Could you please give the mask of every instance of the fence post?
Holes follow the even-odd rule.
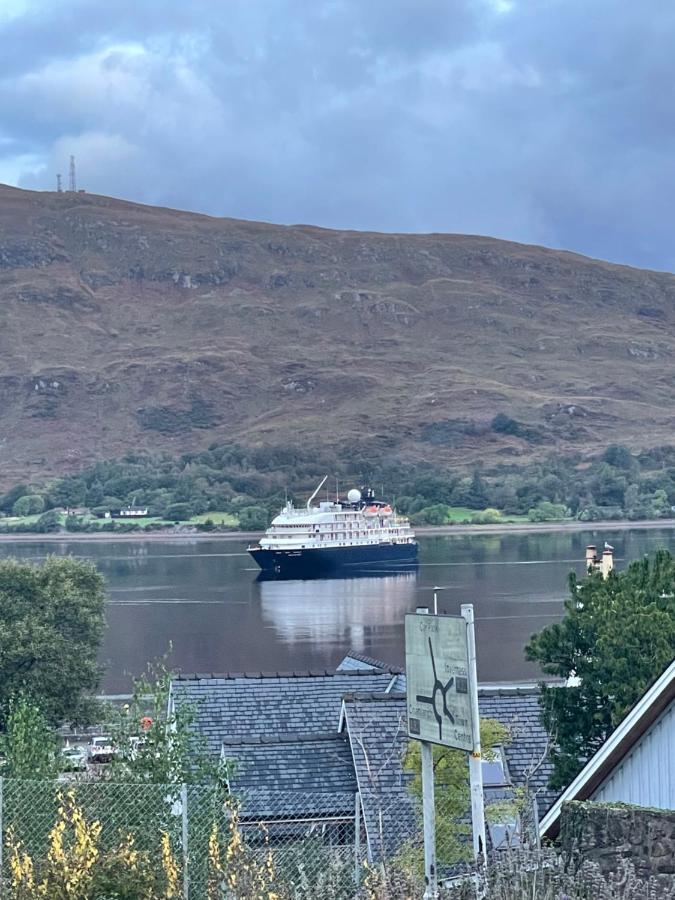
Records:
[[[188,859],[188,803],[187,786],[184,782],[181,787],[182,834],[183,883],[183,896],[184,900],[189,900],[189,882]]]
[[[355,838],[354,846],[355,856],[355,867],[354,878],[357,888],[360,883],[361,865],[360,867],[361,844],[361,816],[360,795],[356,791],[355,798],[355,814],[354,818]]]

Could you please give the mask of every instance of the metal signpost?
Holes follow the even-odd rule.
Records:
[[[475,649],[472,605],[462,606],[462,617],[415,614],[405,616],[408,736],[421,742],[426,891],[425,898],[435,898],[437,894],[437,870],[435,852],[435,817],[432,744],[439,744],[471,753],[470,764],[474,855],[485,851],[485,839]]]
[[[474,859],[478,860],[481,855],[485,863],[486,849],[486,842],[481,743],[480,732],[480,721],[478,701],[474,615],[473,604],[462,604],[461,613],[467,627],[467,644],[469,656],[469,682],[472,687],[470,691],[473,711],[472,721],[473,725],[473,747],[469,759],[471,800],[472,810],[472,828]]]

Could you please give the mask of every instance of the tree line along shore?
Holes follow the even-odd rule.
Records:
[[[25,533],[149,533],[176,530],[195,532],[256,532],[264,529],[289,496],[301,504],[327,471],[337,473],[329,494],[356,485],[369,485],[389,500],[419,528],[485,526],[531,528],[533,524],[554,523],[567,527],[579,523],[658,521],[672,519],[675,506],[675,447],[657,448],[635,454],[622,445],[612,445],[596,456],[551,454],[535,462],[458,470],[431,463],[359,456],[347,448],[337,449],[276,447],[252,449],[233,444],[213,444],[209,449],[178,457],[140,453],[92,464],[80,472],[38,482],[9,485],[0,497],[0,536]],[[144,513],[133,518],[115,518],[114,511],[131,508]]]

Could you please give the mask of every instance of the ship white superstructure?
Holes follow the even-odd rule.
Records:
[[[415,536],[408,519],[395,513],[389,505],[375,504],[356,508],[351,504],[323,500],[317,507],[306,508],[295,508],[290,501],[273,520],[260,542],[260,548],[272,550],[307,549],[326,549],[381,544],[409,544],[415,542]]]

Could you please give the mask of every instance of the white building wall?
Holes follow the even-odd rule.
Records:
[[[671,704],[636,744],[622,762],[594,793],[592,799],[601,802],[624,802],[645,807],[675,809],[675,702]]]

